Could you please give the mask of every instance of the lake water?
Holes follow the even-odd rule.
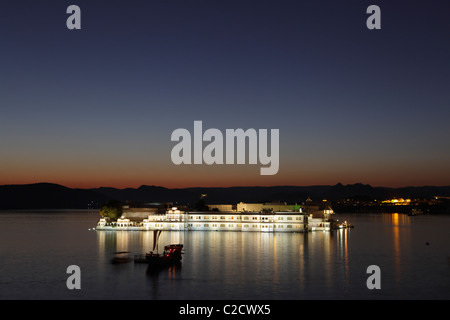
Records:
[[[146,264],[110,264],[115,251],[129,251],[132,255],[151,251],[153,244],[153,232],[137,231],[92,231],[99,217],[96,211],[53,211],[29,212],[0,212],[0,299],[114,299],[207,300],[211,299],[286,300],[335,299],[450,299],[450,216],[421,216],[411,217],[401,214],[382,214],[336,215],[337,219],[350,221],[356,228],[329,232],[291,233],[282,234],[230,232],[163,232],[160,238],[160,252],[164,244],[184,243],[184,253],[181,268],[165,270],[156,275],[147,274]],[[78,265],[81,270],[81,290],[69,290],[66,285],[69,265]],[[378,265],[381,271],[381,290],[369,290],[366,285],[369,275],[366,268],[371,265]]]

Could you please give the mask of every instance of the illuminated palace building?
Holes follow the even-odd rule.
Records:
[[[326,231],[331,230],[332,217],[334,213],[329,207],[322,210],[313,207],[309,212],[304,212],[300,206],[294,206],[283,204],[248,204],[240,202],[237,206],[227,205],[221,205],[209,206],[209,211],[182,211],[175,207],[170,208],[164,212],[152,211],[147,208],[132,208],[124,206],[122,217],[111,223],[106,218],[101,218],[97,225],[97,230],[125,230],[134,231],[158,230],[171,231],[231,231],[254,232],[293,232]]]

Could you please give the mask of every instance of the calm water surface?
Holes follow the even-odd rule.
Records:
[[[110,263],[114,251],[129,251],[132,255],[150,251],[153,246],[153,233],[140,231],[129,232],[93,231],[99,216],[96,211],[43,211],[39,212],[0,212],[0,299],[202,299],[275,299],[279,300],[304,299],[450,299],[450,216],[423,216],[411,217],[401,214],[336,215],[339,220],[348,220],[355,225],[355,229],[301,234],[283,234],[224,232],[163,232],[160,239],[160,249],[168,243],[184,243],[182,268],[166,270],[154,276],[146,273],[146,265],[130,263],[114,265]],[[366,272],[368,265],[378,265],[381,269],[381,290],[369,290],[365,283],[369,276]],[[81,290],[67,290],[67,268],[70,264],[81,267]]]

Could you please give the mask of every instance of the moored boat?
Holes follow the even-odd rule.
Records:
[[[164,251],[163,254],[155,253],[152,251],[146,254],[142,255],[137,255],[134,259],[135,263],[145,263],[149,265],[149,268],[156,269],[156,270],[165,268],[176,264],[180,264],[182,259],[182,254],[183,244],[172,244],[164,247]]]
[[[121,252],[115,252],[115,257],[114,257],[111,259],[111,263],[114,264],[126,263],[130,261],[130,259],[128,255],[130,253],[127,251],[123,251]]]
[[[345,221],[342,223],[340,223],[336,221],[334,224],[334,229],[342,229],[353,228],[354,226],[354,225],[349,223],[346,221]]]
[[[423,210],[422,209],[414,208],[413,208],[409,214],[408,212],[408,216],[414,216],[418,215],[423,214]]]

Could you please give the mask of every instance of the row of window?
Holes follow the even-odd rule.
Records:
[[[226,227],[231,228],[235,227],[240,228],[242,227],[242,224],[235,224],[237,225],[231,224],[226,225],[224,224],[220,224],[221,229]],[[291,228],[294,226],[292,225],[285,225],[287,226],[279,225],[270,225],[274,228]],[[255,224],[251,226],[253,228],[259,228],[257,227],[265,228],[269,228],[269,225],[263,225],[260,226]],[[158,223],[153,225],[154,228],[163,228],[165,225],[161,223]],[[202,224],[188,224],[188,227],[202,227]],[[126,224],[117,224],[117,227],[127,227],[132,225]],[[218,227],[218,224],[211,224],[211,227],[215,228]],[[203,227],[210,227],[210,224],[203,224]],[[248,224],[244,224],[244,228],[248,228],[250,227]],[[297,229],[303,227],[300,225],[295,225]],[[171,228],[175,228],[175,224],[171,224]]]
[[[199,216],[189,216],[190,221],[191,220],[196,219],[203,220],[203,219],[207,220],[211,218],[208,216],[203,216],[205,217]],[[216,220],[218,220],[219,218],[218,216],[212,216],[211,219]],[[220,216],[220,221],[221,220],[223,220],[228,219],[224,216]],[[227,218],[233,220],[236,218],[234,216],[230,216]],[[236,219],[239,219],[237,216]]]
[[[273,226],[273,228],[293,228],[294,225],[285,225],[287,226],[282,225],[258,225],[254,224],[252,225],[251,226],[253,228],[268,228],[271,226]],[[237,225],[232,224],[224,225],[226,224],[221,224],[219,225],[222,228],[228,227],[231,228],[235,227],[240,228],[242,227],[242,224],[235,224]],[[218,227],[218,225],[219,224],[203,224],[203,227],[214,227],[212,228]],[[188,224],[188,227],[202,227],[202,224]],[[302,228],[302,225],[295,225],[295,228],[300,229],[298,228]],[[250,228],[250,227],[250,225],[246,224],[244,224],[244,228]]]
[[[208,216],[203,216],[205,217],[199,216],[189,216],[189,220],[196,220],[194,219],[203,220],[207,220],[211,218]],[[294,220],[293,217],[275,217],[274,220],[282,221],[286,219],[287,221],[291,221]],[[269,221],[269,217],[265,217],[253,216],[251,220],[256,220]],[[211,219],[216,220],[220,219],[221,220],[225,220],[228,218],[224,216],[217,217],[219,216],[212,216]],[[298,216],[296,216],[295,219],[297,221],[302,221],[304,217]],[[240,219],[244,221],[246,220],[250,220],[250,217],[246,216],[244,216]],[[228,219],[233,220],[236,218],[238,221],[240,217],[229,216]]]
[[[210,220],[208,219],[215,220],[238,220],[247,221],[251,220],[256,221],[272,221],[272,218],[267,217],[253,216],[252,217],[246,216],[216,216],[196,216],[190,215],[192,216],[188,216],[189,220]],[[164,217],[165,216],[155,217],[147,221],[182,221],[182,218],[178,216],[170,216]],[[287,217],[279,216],[273,218],[274,221],[294,221],[292,220],[299,221],[303,221],[303,216],[294,216],[296,217],[289,216]]]

